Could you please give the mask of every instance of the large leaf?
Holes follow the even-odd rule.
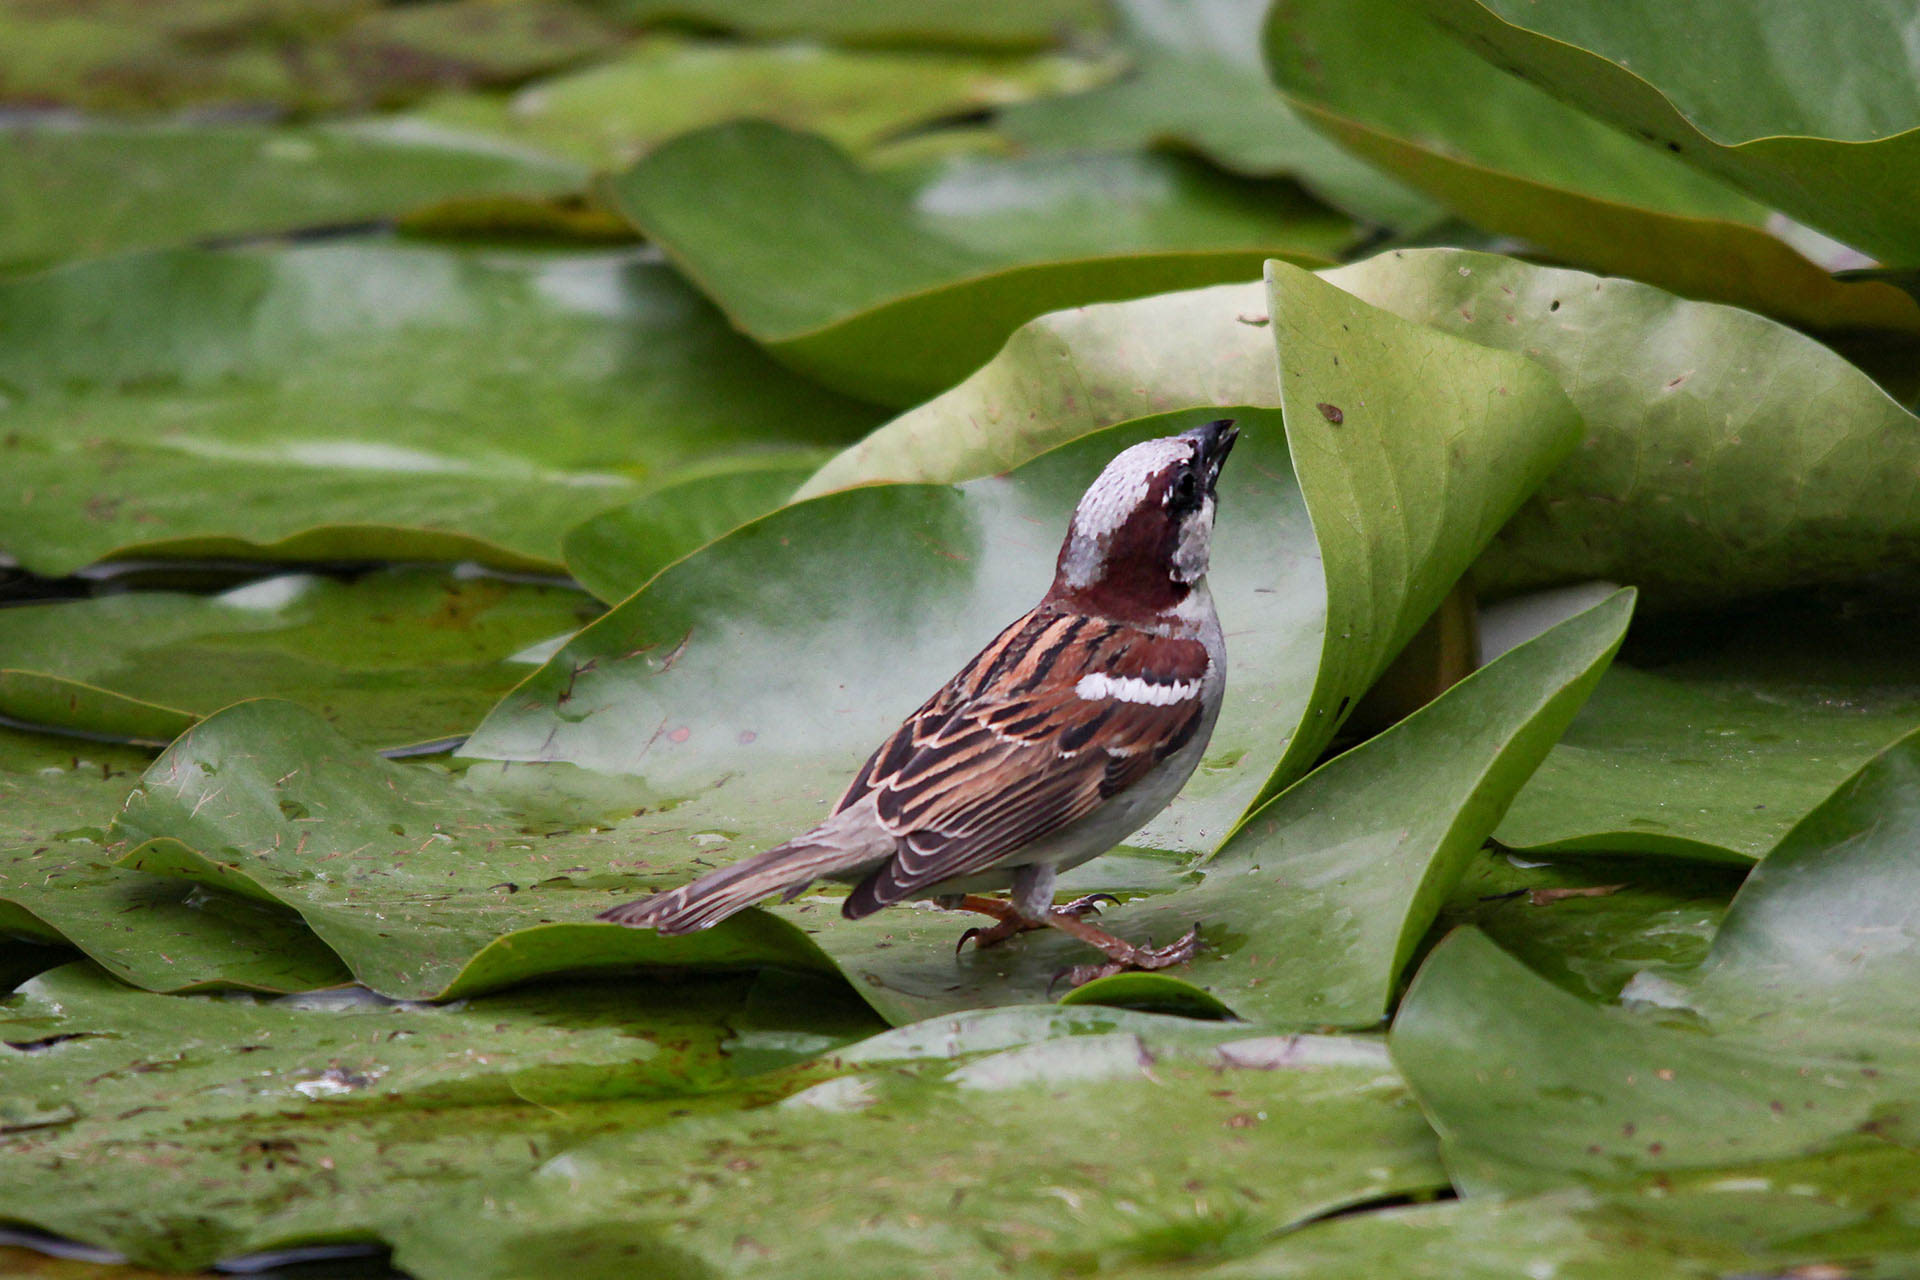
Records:
[[[1857,368],[1802,334],[1738,308],[1686,301],[1647,284],[1531,265],[1500,256],[1452,250],[1408,250],[1328,272],[1326,278],[1377,306],[1490,346],[1524,353],[1553,370],[1588,424],[1585,445],[1527,504],[1475,570],[1476,581],[1492,593],[1598,577],[1640,584],[1651,606],[1699,605],[1794,587],[1879,577],[1912,566],[1920,528],[1920,498],[1909,478],[1920,465],[1920,423]]]
[[[524,1276],[558,1255],[581,1280],[648,1274],[867,1277],[1090,1273],[1213,1253],[1223,1241],[1252,1239],[1345,1204],[1440,1186],[1427,1133],[1375,1042],[1307,1037],[1248,1039],[1244,1030],[1152,1019],[1109,1033],[1036,1043],[969,1060],[941,1072],[867,1071],[817,1086],[772,1110],[704,1119],[577,1146],[528,1178],[504,1179],[417,1221],[401,1235],[395,1262],[420,1278]]]
[[[6,1216],[163,1266],[200,1267],[220,1258],[291,1243],[368,1239],[389,1233],[463,1184],[533,1169],[559,1147],[592,1135],[663,1121],[692,1107],[740,1105],[740,1097],[713,1097],[733,1083],[728,1022],[748,1001],[741,979],[712,979],[644,988],[581,985],[539,989],[441,1007],[394,1004],[353,989],[268,1002],[154,995],[127,990],[89,965],[72,965],[38,977],[0,1007],[0,1053],[8,1085],[0,1109],[0,1156],[9,1167]]]
[[[1261,61],[1259,35],[1267,0],[1123,0],[1117,5],[1123,43],[1137,65],[1118,82],[1082,93],[1040,99],[1000,110],[994,119],[1001,132],[1039,148],[1129,149],[1168,143],[1190,148],[1233,171],[1254,175],[1289,175],[1353,215],[1390,226],[1418,225],[1437,218],[1438,209],[1428,200],[1337,146],[1298,117],[1274,88]]]
[[[1912,619],[1899,615],[1858,614],[1774,604],[1710,643],[1693,643],[1688,654],[1645,667],[1617,664],[1518,799],[1497,835],[1508,846],[1542,850],[1592,850],[1657,853],[1742,861],[1762,856],[1871,757],[1920,725],[1920,686]]]
[[[1428,21],[1419,0],[1281,0],[1269,14],[1266,43],[1269,66],[1297,109],[1363,158],[1420,188],[1483,228],[1520,237],[1561,259],[1659,284],[1682,294],[1744,306],[1799,323],[1833,329],[1876,328],[1920,332],[1920,303],[1888,283],[1839,281],[1764,230],[1765,210],[1663,150],[1654,150],[1556,100],[1549,93],[1481,62]]]
[[[126,981],[161,991],[226,985],[270,991],[299,991],[343,981],[347,975],[335,956],[288,912],[226,894],[119,869],[112,864],[127,851],[107,834],[115,814],[149,760],[144,754],[123,748],[0,730],[0,917],[0,936],[76,946]]]
[[[1471,930],[1458,932],[1434,952],[1406,998],[1394,1031],[1394,1052],[1443,1136],[1454,1173],[1472,1185],[1528,1189],[1575,1176],[1591,1179],[1798,1156],[1863,1131],[1910,1138],[1920,1097],[1920,1040],[1913,1031],[1920,989],[1919,864],[1911,855],[1920,833],[1920,743],[1910,738],[1879,757],[1805,820],[1758,867],[1736,898],[1707,957],[1696,969],[1642,974],[1623,993],[1642,1013],[1597,1008],[1553,987]],[[1488,1062],[1501,1063],[1500,1086],[1489,1089]]]
[[[1570,1188],[1514,1199],[1482,1196],[1440,1204],[1346,1215],[1293,1232],[1239,1260],[1198,1272],[1211,1280],[1302,1280],[1361,1275],[1407,1280],[1505,1280],[1537,1274],[1572,1280],[1606,1280],[1626,1276],[1718,1280],[1722,1277],[1902,1276],[1917,1263],[1913,1205],[1920,1194],[1920,1161],[1909,1151],[1878,1144],[1859,1151],[1724,1170],[1656,1175],[1628,1188],[1599,1192]]]
[[[963,116],[1037,95],[1085,88],[1110,77],[1117,66],[1056,56],[1036,57],[918,51],[850,51],[807,45],[753,45],[661,35],[631,45],[616,60],[530,84],[508,98],[475,94],[435,100],[416,110],[416,117],[463,131],[500,136],[605,169],[628,164],[674,135],[738,118],[763,119],[821,134],[839,145],[857,150],[938,119]]]
[[[182,108],[340,110],[388,104],[432,90],[518,80],[611,46],[616,31],[565,0],[456,0],[446,3],[382,6],[374,0],[287,0],[269,5],[220,0],[94,0],[78,5],[46,0],[5,0],[0,5],[0,47],[5,57],[0,102],[36,106],[55,104],[108,112],[172,112]]]
[[[212,596],[139,592],[0,610],[0,713],[19,720],[98,732],[172,738],[195,719],[245,697],[282,696],[313,707],[354,741],[389,747],[462,735],[529,670],[523,651],[563,637],[599,613],[595,603],[571,588],[425,570],[386,570],[346,583],[300,573],[267,578]]]
[[[1048,455],[1011,474],[961,486],[873,486],[786,508],[667,568],[635,597],[581,633],[493,713],[465,751],[507,764],[469,768],[464,779],[369,758],[320,723],[282,706],[245,704],[202,723],[158,761],[121,821],[127,834],[155,841],[131,865],[265,894],[299,910],[368,985],[395,995],[445,994],[577,967],[826,963],[798,929],[752,914],[689,940],[581,922],[622,895],[674,883],[736,850],[763,848],[812,823],[876,740],[1046,585],[1058,530],[1086,483],[1123,444],[1191,425],[1195,412],[1131,424]],[[1224,483],[1214,585],[1235,638],[1233,689],[1206,767],[1144,839],[1167,849],[1211,850],[1270,781],[1305,770],[1340,717],[1573,434],[1572,413],[1538,368],[1375,312],[1301,272],[1275,277],[1301,335],[1341,332],[1342,363],[1302,362],[1292,394],[1349,406],[1338,429],[1315,407],[1295,415],[1312,434],[1294,459],[1273,411],[1239,412],[1245,433]],[[1413,510],[1350,485],[1357,470],[1447,492],[1452,501]],[[1324,525],[1332,594],[1307,509]]]
[[[478,559],[507,565],[558,567],[561,533],[584,517],[625,503],[698,460],[846,440],[872,422],[872,412],[785,373],[739,337],[668,269],[621,254],[563,257],[344,244],[258,253],[164,253],[103,261],[0,284],[0,381],[8,396],[0,548],[36,572],[55,575],[123,551],[340,559]]]
[[[431,765],[393,763],[354,745],[316,715],[289,703],[264,700],[237,704],[190,729],[149,768],[117,821],[116,836],[139,844],[117,865],[176,882],[199,883],[291,908],[340,956],[358,982],[396,998],[444,998],[493,989],[545,975],[655,966],[737,968],[774,964],[802,970],[827,966],[802,933],[779,921],[753,915],[686,941],[590,922],[594,914],[630,896],[636,877],[660,869],[679,879],[705,865],[706,851],[727,841],[725,833],[662,826],[628,796],[527,795],[534,785],[554,790],[562,779],[531,779],[510,804],[481,786]]]
[[[1103,0],[865,0],[857,5],[818,0],[586,0],[593,7],[631,22],[679,21],[755,35],[812,37],[847,44],[963,46],[968,47],[1034,47],[1051,45],[1068,36],[1096,34],[1106,21]]]
[[[1180,157],[1120,154],[962,161],[902,186],[861,170],[826,141],[749,121],[689,134],[660,148],[613,182],[618,206],[724,309],[735,324],[792,366],[853,395],[904,405],[946,388],[989,358],[1018,324],[1058,307],[1251,277],[1271,255],[1324,262],[1352,237],[1351,225],[1285,185],[1232,179]]]
[[[569,192],[586,184],[587,172],[570,162],[476,138],[422,128],[365,124],[316,126],[63,124],[0,126],[0,200],[9,212],[0,229],[0,272],[64,259],[228,237],[364,222],[461,196],[541,196]]]
[[[1491,831],[1506,803],[1570,719],[1625,633],[1632,597],[1624,592],[1495,661],[1399,725],[1318,769],[1251,816],[1219,852],[1167,888],[1102,912],[1101,926],[1130,939],[1168,942],[1198,920],[1204,950],[1176,972],[1113,976],[1072,991],[1069,1000],[1222,1011],[1270,1027],[1376,1026],[1385,1018],[1405,966],[1470,858]],[[961,913],[915,912],[851,923],[819,921],[816,939],[884,1015],[897,1022],[955,1007],[1025,999],[1092,953],[1065,935],[1039,933],[954,958],[945,946],[967,926]],[[1126,882],[1102,880],[1105,862],[1083,868],[1076,888],[1127,889]]]
[[[1803,221],[1891,262],[1920,265],[1920,211],[1911,195],[1920,185],[1920,92],[1913,42],[1913,10],[1902,0],[1855,4],[1831,13],[1790,3],[1706,3],[1679,11],[1651,0],[1576,0],[1546,10],[1509,0],[1424,0],[1439,18],[1492,61],[1551,89],[1557,96],[1754,193]]]

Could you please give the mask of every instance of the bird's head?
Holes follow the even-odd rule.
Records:
[[[1051,595],[1087,612],[1124,620],[1140,620],[1175,610],[1207,572],[1215,510],[1215,484],[1239,432],[1232,421],[1222,418],[1179,435],[1146,441],[1124,450],[1109,463],[1079,501],[1059,556]]]

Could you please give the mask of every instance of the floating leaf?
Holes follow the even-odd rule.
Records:
[[[1809,224],[1891,262],[1920,266],[1920,214],[1911,195],[1920,184],[1920,92],[1915,89],[1911,11],[1904,5],[1854,5],[1829,13],[1791,4],[1714,3],[1690,6],[1683,16],[1658,3],[1570,2],[1547,12],[1509,0],[1425,0],[1431,10],[1473,50],[1597,117],[1726,179]]]
[[[119,869],[112,864],[126,851],[108,835],[115,813],[149,762],[147,755],[121,747],[0,730],[0,897],[0,935],[41,943],[66,943],[80,949],[126,981],[159,991],[226,985],[268,991],[299,991],[341,982],[347,977],[337,958],[288,913],[229,895]]]
[[[1365,159],[1412,184],[1485,229],[1521,238],[1557,257],[1610,273],[1633,276],[1687,295],[1755,309],[1796,323],[1831,329],[1883,329],[1920,333],[1920,303],[1888,283],[1839,281],[1765,230],[1765,209],[1664,151],[1656,151],[1558,101],[1546,91],[1492,69],[1429,22],[1418,0],[1281,0],[1269,14],[1266,38],[1268,65],[1297,110]]]
[[[655,1272],[836,1277],[988,1274],[1019,1266],[1087,1273],[1212,1253],[1222,1242],[1253,1239],[1344,1204],[1438,1187],[1428,1134],[1373,1041],[1266,1037],[1159,1018],[1143,1028],[1034,1043],[905,1078],[896,1070],[853,1074],[797,1095],[775,1109],[705,1119],[580,1145],[527,1178],[503,1179],[404,1229],[395,1262],[419,1278],[520,1276],[562,1250],[580,1280],[631,1276],[636,1265]]]
[[[959,161],[908,186],[861,170],[824,140],[748,121],[676,138],[613,181],[612,192],[621,209],[724,309],[735,324],[792,366],[850,394],[894,404],[912,403],[950,385],[987,360],[1020,323],[1058,307],[1251,277],[1268,256],[1323,262],[1351,238],[1352,226],[1285,185],[1233,179],[1178,157],[1122,154]]]
[[[1920,725],[1920,683],[1914,676],[1918,651],[1909,618],[1844,614],[1777,603],[1703,644],[1697,622],[1683,628],[1695,634],[1689,652],[1643,667],[1617,663],[1521,795],[1496,836],[1506,845],[1544,851],[1603,850],[1740,861],[1761,857],[1865,762]]]
[[[366,123],[302,127],[237,124],[61,124],[0,126],[0,196],[9,214],[0,231],[0,272],[82,257],[206,240],[368,222],[455,197],[545,197],[575,191],[587,182],[587,172],[573,163],[484,139],[425,128]]]
[[[732,471],[665,485],[632,504],[601,513],[569,530],[563,543],[570,574],[603,602],[614,603],[632,594],[670,563],[729,532],[783,505],[818,464],[794,464]]]
[[[1137,65],[1114,84],[1079,93],[1050,97],[1001,109],[994,117],[997,129],[1032,147],[1128,150],[1169,143],[1189,148],[1232,171],[1258,176],[1292,176],[1334,205],[1364,219],[1391,226],[1421,225],[1437,219],[1440,210],[1424,197],[1343,150],[1297,116],[1269,80],[1259,54],[1261,24],[1268,6],[1265,0],[1121,0],[1116,6],[1122,27],[1122,41]]]
[[[423,570],[385,570],[346,584],[302,573],[265,578],[211,597],[144,591],[0,610],[0,656],[12,669],[0,673],[0,713],[26,722],[146,737],[168,710],[178,719],[163,732],[168,741],[198,718],[242,698],[278,695],[314,708],[354,741],[389,747],[462,735],[530,669],[522,651],[563,638],[599,612],[593,602],[567,587]]]
[[[676,21],[763,36],[803,36],[850,44],[902,45],[919,44],[996,48],[1049,46],[1070,35],[1092,35],[1107,23],[1102,0],[865,0],[859,4],[822,3],[818,0],[587,0],[595,8],[632,23]]]
[[[8,1217],[159,1265],[193,1269],[232,1255],[290,1244],[378,1239],[466,1183],[535,1167],[557,1149],[592,1135],[662,1122],[688,1109],[740,1106],[724,1051],[731,1036],[724,1021],[744,1000],[740,979],[707,979],[645,988],[580,985],[524,991],[441,1007],[393,1004],[355,988],[264,1002],[130,992],[89,965],[72,965],[37,977],[0,1008],[0,1053],[9,1086],[0,1107],[0,1157],[21,1174],[9,1180]]]
[[[251,253],[167,253],[112,259],[0,284],[0,385],[8,399],[0,547],[36,573],[58,575],[106,556],[127,553],[314,559],[475,559],[518,567],[558,568],[561,534],[586,516],[624,504],[698,461],[847,441],[874,421],[874,413],[785,373],[739,337],[668,269],[622,254],[560,257],[354,244]]]
[[[839,50],[810,45],[752,45],[660,35],[631,44],[617,59],[529,84],[508,98],[476,94],[438,99],[415,110],[414,117],[463,132],[502,137],[603,169],[626,165],[678,134],[740,118],[770,120],[789,128],[816,132],[853,151],[943,118],[959,117],[1041,94],[1082,89],[1111,77],[1117,65],[1055,56],[1018,56],[920,50]]]
[[[1920,422],[1853,365],[1804,335],[1738,308],[1686,301],[1647,284],[1525,264],[1511,258],[1454,250],[1394,252],[1326,273],[1330,281],[1375,305],[1486,345],[1526,354],[1554,371],[1588,424],[1583,448],[1531,499],[1474,571],[1484,590],[1495,593],[1598,577],[1640,584],[1652,606],[1695,606],[1789,588],[1880,577],[1913,564],[1920,500],[1909,477],[1920,464]]]
[[[1643,972],[1622,993],[1642,1013],[1596,1007],[1552,986],[1471,929],[1457,932],[1433,952],[1403,1004],[1393,1036],[1394,1054],[1439,1129],[1454,1176],[1473,1187],[1530,1190],[1575,1178],[1594,1180],[1800,1156],[1861,1133],[1910,1134],[1920,1095],[1920,1041],[1914,1036],[1919,942],[1920,865],[1911,855],[1920,834],[1920,744],[1910,738],[1879,757],[1805,820],[1761,863],[1738,894],[1708,955],[1696,970]],[[1503,1064],[1492,1089],[1487,1063]]]
[[[38,106],[55,104],[105,112],[170,112],[185,108],[284,108],[315,112],[387,105],[437,88],[515,81],[609,47],[617,35],[608,25],[564,0],[457,0],[445,3],[384,6],[370,0],[287,0],[266,6],[222,0],[90,0],[84,6],[37,0],[0,2],[0,47],[6,55],[0,102]]]

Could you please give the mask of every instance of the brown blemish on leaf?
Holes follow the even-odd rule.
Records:
[[[1336,426],[1341,425],[1344,421],[1344,412],[1337,406],[1324,402],[1316,403],[1316,408],[1329,423]]]
[[[1548,905],[1561,899],[1583,897],[1600,897],[1609,896],[1627,887],[1625,883],[1609,885],[1572,888],[1543,888],[1528,891],[1528,898],[1531,905],[1538,906]]]

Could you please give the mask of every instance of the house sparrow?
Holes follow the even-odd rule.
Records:
[[[1080,500],[1059,555],[1054,583],[1036,608],[1004,630],[872,754],[823,823],[774,849],[708,873],[682,887],[613,908],[598,918],[675,935],[706,928],[777,891],[790,901],[820,877],[854,882],[841,913],[852,920],[904,900],[925,898],[995,917],[996,925],[963,934],[986,947],[1033,927],[1058,928],[1104,952],[1107,964],[1074,971],[1079,979],[1128,968],[1155,969],[1189,960],[1197,948],[1197,929],[1161,949],[1134,945],[1086,922],[1102,895],[1054,908],[1057,873],[1099,855],[1136,831],[1169,803],[1197,767],[1221,707],[1226,659],[1221,629],[1206,582],[1218,474],[1238,434],[1231,420],[1219,420],[1180,435],[1141,442],[1114,457]],[[1011,886],[1005,901],[974,892]]]

